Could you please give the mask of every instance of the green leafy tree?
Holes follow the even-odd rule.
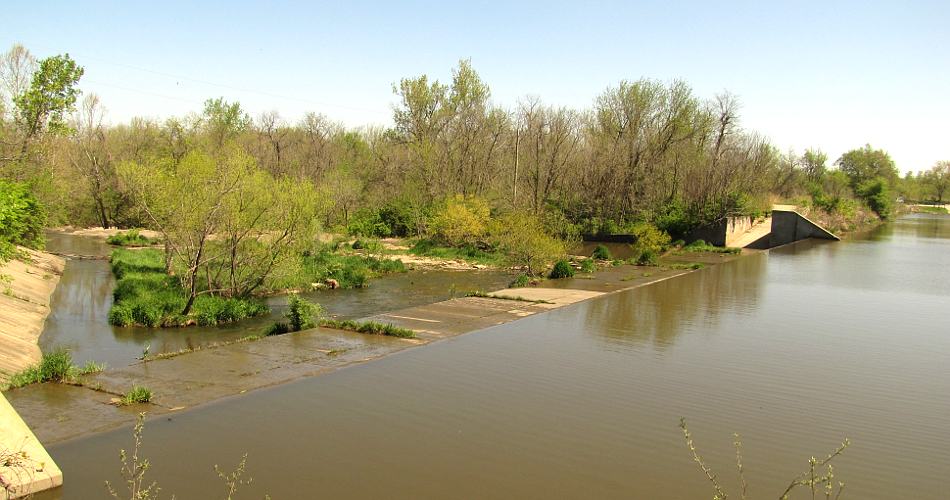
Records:
[[[869,144],[861,148],[852,150],[843,154],[836,162],[839,169],[848,175],[851,186],[855,189],[873,179],[880,178],[893,187],[899,176],[896,165],[889,155],[882,149],[873,149]]]
[[[25,184],[10,182],[0,179],[0,262],[12,256],[14,252],[14,245],[20,245],[36,248],[43,247],[43,229],[46,219],[45,211]]]
[[[516,212],[504,215],[492,221],[490,225],[490,240],[505,256],[509,264],[525,268],[527,274],[531,276],[540,276],[550,263],[565,255],[566,251],[564,242],[550,235],[545,231],[543,223],[536,215],[529,213],[520,213]]]
[[[939,161],[929,170],[923,173],[920,177],[920,181],[925,187],[928,193],[933,196],[933,199],[939,203],[944,202],[944,197],[950,189],[950,161]]]
[[[490,207],[485,199],[477,197],[468,197],[457,195],[446,200],[442,208],[435,214],[430,223],[430,230],[433,237],[441,242],[454,246],[475,245],[482,241],[487,232],[490,219]]]
[[[24,131],[27,141],[45,130],[56,133],[67,131],[66,115],[73,110],[80,90],[76,87],[85,70],[71,59],[68,54],[49,57],[40,61],[38,70],[33,74],[30,86],[25,92],[14,97],[14,102],[17,109],[17,120]]]

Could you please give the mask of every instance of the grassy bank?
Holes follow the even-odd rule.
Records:
[[[486,251],[473,246],[468,245],[459,247],[441,246],[428,239],[422,239],[415,242],[409,250],[409,254],[420,256],[451,260],[456,260],[490,266],[501,266],[504,262],[504,257],[501,253]]]
[[[368,255],[345,253],[333,250],[331,246],[327,245],[313,251],[308,252],[301,256],[296,271],[290,275],[275,279],[268,287],[275,291],[293,289],[310,289],[315,284],[324,284],[331,280],[335,281],[339,288],[361,288],[367,286],[370,279],[390,274],[406,272],[406,268],[401,261]]]
[[[162,251],[157,249],[128,250],[117,249],[112,252],[110,262],[117,281],[113,294],[114,302],[109,314],[109,323],[118,326],[139,325],[153,327],[164,327],[196,325],[213,325],[232,322],[268,313],[268,308],[259,301],[251,299],[229,298],[207,294],[200,295],[196,300],[188,316],[181,315],[188,298],[178,279],[165,273]]]
[[[910,208],[911,211],[917,213],[924,213],[931,214],[946,215],[949,213],[947,209],[941,206],[937,206],[915,205]]]

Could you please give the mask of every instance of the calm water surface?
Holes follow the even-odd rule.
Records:
[[[233,466],[245,452],[254,482],[243,490],[248,497],[301,498],[711,498],[712,492],[685,448],[677,425],[680,415],[688,419],[698,446],[727,485],[734,485],[732,432],[742,433],[751,497],[776,498],[811,456],[828,452],[847,436],[854,443],[838,461],[837,476],[848,484],[847,499],[947,499],[950,453],[950,217],[916,215],[899,220],[862,239],[833,243],[804,242],[635,290],[590,301],[318,377],[224,401],[147,422],[144,450],[165,493],[188,499],[219,496],[223,490],[211,466]],[[65,487],[51,495],[72,498],[103,497],[102,480],[118,481],[117,449],[131,446],[127,428],[58,445],[49,450],[65,472]]]

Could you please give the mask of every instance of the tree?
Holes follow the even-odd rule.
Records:
[[[238,102],[230,103],[221,97],[214,99],[205,100],[201,123],[203,128],[210,138],[213,147],[222,148],[224,144],[249,128],[252,122],[250,117],[243,110]]]
[[[535,215],[531,213],[524,213],[512,212],[492,221],[489,230],[489,239],[505,256],[511,265],[523,267],[528,275],[535,276],[540,276],[548,265],[562,256],[566,253],[564,242],[547,234],[541,220]]]
[[[945,160],[937,162],[930,170],[923,173],[921,177],[922,182],[933,196],[934,200],[939,203],[943,202],[944,197],[950,189],[950,161]]]
[[[14,97],[14,102],[17,109],[17,120],[25,134],[24,142],[29,140],[45,130],[58,133],[68,130],[65,120],[66,114],[73,110],[77,97],[81,91],[76,87],[85,70],[67,55],[67,54],[49,57],[40,61],[38,70],[33,74],[30,87],[22,93]]]
[[[874,149],[868,144],[861,148],[851,150],[845,153],[836,161],[836,165],[849,177],[852,188],[856,189],[860,186],[876,178],[881,178],[891,186],[897,181],[899,174],[894,162],[884,150]]]
[[[28,89],[32,76],[36,69],[36,60],[24,46],[15,43],[10,50],[0,56],[0,106],[7,111],[11,111],[15,109],[14,99],[22,94]]]
[[[807,149],[801,159],[801,165],[808,179],[812,181],[818,181],[822,179],[827,169],[827,155],[819,149]]]

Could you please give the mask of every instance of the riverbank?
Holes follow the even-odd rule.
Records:
[[[597,297],[655,283],[696,271],[690,264],[700,262],[709,267],[736,259],[738,255],[716,254],[672,255],[661,267],[617,266],[569,279],[543,281],[538,287],[498,290],[493,295],[520,297],[538,302],[486,297],[462,297],[370,316],[362,319],[394,324],[414,330],[417,338],[403,339],[361,334],[323,328],[206,348],[178,355],[111,369],[84,378],[81,386],[42,384],[9,391],[6,396],[43,443],[47,445],[131,424],[139,411],[146,411],[152,416],[170,413],[221,399],[374,360],[411,348],[509,322]],[[129,407],[112,405],[112,401],[134,385],[149,387],[154,395],[150,403]]]
[[[49,253],[23,248],[18,248],[27,257],[22,260],[14,259],[0,265],[1,288],[0,299],[0,385],[6,382],[11,375],[40,361],[42,355],[38,342],[46,319],[50,312],[50,300],[63,272],[66,259]]]

